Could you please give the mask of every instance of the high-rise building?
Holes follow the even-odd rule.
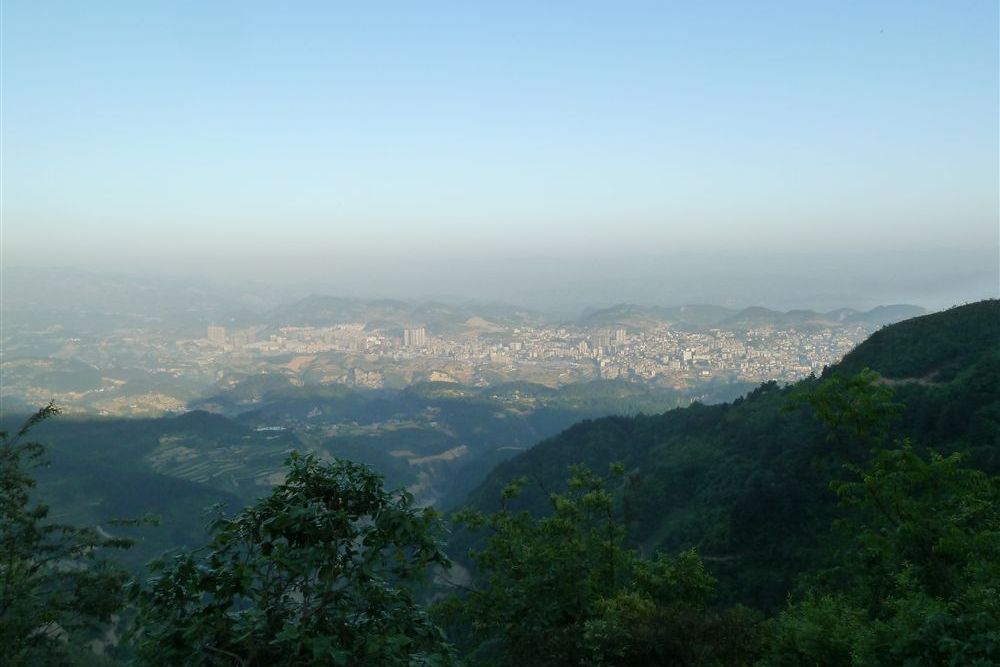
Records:
[[[615,331],[614,340],[616,344],[624,344],[626,341],[627,333],[625,328],[619,328]]]
[[[238,331],[233,333],[232,338],[232,344],[235,349],[240,349],[251,342],[250,335],[245,331]]]
[[[224,326],[212,325],[207,326],[207,337],[210,343],[220,346],[224,346],[226,341],[226,330]]]
[[[424,327],[417,327],[415,328],[405,328],[403,334],[403,346],[409,348],[418,348],[426,345],[426,333]]]

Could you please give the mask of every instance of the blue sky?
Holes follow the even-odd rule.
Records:
[[[698,251],[811,253],[948,248],[952,254],[998,246],[998,3],[991,0],[964,2],[399,2],[48,2],[8,0],[3,3],[3,259],[14,264],[65,263],[190,269],[219,261],[231,272],[253,274],[263,262],[297,280],[296,270],[330,261],[395,256],[498,260],[509,256],[562,259]]]

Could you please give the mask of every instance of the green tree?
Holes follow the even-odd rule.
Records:
[[[828,429],[828,439],[834,443],[841,454],[853,459],[858,453],[853,446],[866,447],[885,441],[892,425],[902,412],[903,406],[894,400],[895,393],[892,387],[885,383],[878,373],[865,367],[861,372],[851,376],[836,374],[825,380],[804,396],[797,396],[792,402],[804,401],[813,408],[816,416]]]
[[[740,664],[753,655],[758,644],[757,621],[748,613],[713,614],[706,609],[715,583],[693,550],[674,556],[659,554],[651,561],[624,546],[624,529],[617,517],[615,500],[604,479],[583,466],[574,466],[566,493],[550,495],[551,513],[537,520],[526,512],[512,512],[505,507],[492,515],[469,510],[456,514],[456,520],[474,530],[490,529],[484,548],[471,554],[482,575],[481,586],[437,605],[435,612],[461,639],[473,665],[512,665]],[[522,478],[503,490],[504,501],[515,497],[527,482]],[[620,466],[612,466],[612,479],[620,479],[623,471]]]
[[[317,664],[352,665],[442,665],[452,663],[452,652],[442,633],[413,601],[412,589],[429,566],[449,564],[439,545],[440,521],[433,510],[415,508],[409,493],[384,491],[382,478],[365,466],[344,461],[325,464],[312,455],[292,454],[287,461],[287,478],[267,496],[232,518],[218,518],[213,525],[214,538],[204,548],[153,563],[151,580],[133,591],[138,610],[132,640],[139,663],[202,665],[294,665]]]
[[[29,471],[44,462],[44,446],[28,438],[33,427],[59,413],[52,403],[31,416],[16,434],[0,433],[0,665],[52,665],[77,663],[91,651],[87,643],[106,634],[113,616],[122,606],[126,573],[105,556],[108,549],[127,548],[131,541],[107,537],[95,528],[75,526],[48,521],[49,507],[40,503],[32,504],[31,494],[36,482]]]
[[[804,596],[793,602],[774,624],[775,633],[768,664],[871,664],[992,665],[1000,659],[1000,479],[961,465],[961,454],[919,453],[907,439],[886,447],[881,437],[868,437],[871,448],[860,463],[844,463],[848,476],[831,484],[845,515],[837,527],[847,545],[835,566],[814,576]],[[824,386],[813,398],[823,421],[866,425],[854,431],[859,435],[885,433],[884,420],[893,413],[883,409],[892,395],[869,374],[838,386],[852,386],[857,400],[831,408],[826,399],[839,393]],[[826,415],[844,417],[832,421]]]

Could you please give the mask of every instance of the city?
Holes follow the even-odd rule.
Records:
[[[710,378],[747,382],[794,381],[835,362],[872,332],[861,325],[804,330],[769,327],[744,330],[710,329],[702,332],[678,330],[666,325],[644,330],[555,327],[528,327],[487,334],[472,332],[464,336],[430,336],[424,327],[404,328],[402,338],[383,330],[366,330],[363,322],[325,327],[284,327],[260,341],[253,329],[227,332],[224,327],[210,326],[205,340],[178,341],[177,350],[195,357],[208,358],[220,352],[232,360],[265,358],[288,353],[299,355],[289,366],[304,368],[325,353],[341,353],[351,360],[353,373],[327,380],[380,388],[385,380],[378,372],[365,371],[365,366],[391,360],[394,364],[441,362],[443,369],[459,364],[462,370],[439,370],[431,380],[470,382],[484,386],[488,370],[503,371],[517,377],[537,377],[539,370],[555,384],[598,378],[646,381],[677,387]]]
[[[210,323],[201,337],[179,337],[155,328],[125,328],[87,339],[59,329],[36,332],[32,339],[44,339],[54,351],[44,359],[17,354],[17,346],[10,343],[4,364],[4,397],[32,404],[54,398],[68,410],[108,415],[155,415],[186,411],[188,402],[233,385],[237,380],[260,374],[277,375],[296,385],[343,385],[373,389],[399,389],[420,382],[445,382],[481,387],[513,382],[529,382],[554,387],[595,380],[617,380],[685,391],[696,397],[702,385],[738,384],[744,386],[773,380],[788,384],[834,363],[877,328],[869,322],[741,325],[698,327],[664,324],[589,326],[577,323],[498,325],[481,318],[470,318],[459,326],[430,328],[425,326],[375,327],[360,321],[318,326],[267,324],[236,328]]]

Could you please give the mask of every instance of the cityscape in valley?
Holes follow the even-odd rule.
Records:
[[[4,398],[33,404],[53,398],[68,410],[105,415],[153,415],[184,412],[191,400],[255,374],[281,375],[297,386],[338,385],[370,389],[400,389],[423,381],[482,387],[522,381],[552,387],[601,380],[616,380],[681,391],[697,399],[703,387],[750,386],[769,381],[791,383],[836,362],[879,327],[924,312],[917,306],[880,307],[866,312],[845,309],[824,313],[809,311],[780,312],[757,307],[739,310],[703,305],[666,308],[624,305],[590,310],[573,322],[546,323],[540,315],[517,309],[493,310],[490,320],[470,304],[461,308],[403,302],[369,302],[316,296],[235,325],[205,324],[202,335],[134,324],[96,334],[80,334],[65,326],[9,328],[4,337]],[[42,345],[49,352],[43,358],[30,353]],[[431,325],[418,320],[421,316],[435,320]]]
[[[1000,2],[738,2],[332,2],[0,1],[0,667],[736,667],[1000,666]]]

